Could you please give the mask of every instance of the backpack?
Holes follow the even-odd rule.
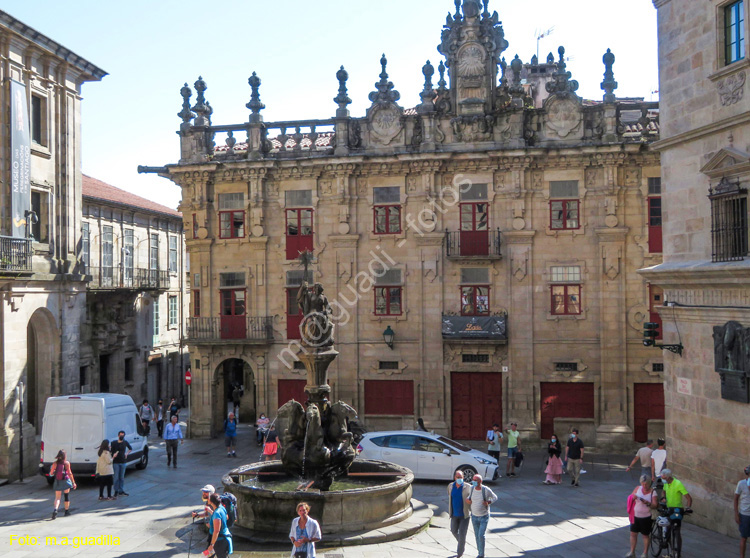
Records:
[[[231,493],[225,491],[220,497],[222,504],[225,508],[227,512],[227,518],[226,523],[228,528],[231,528],[234,524],[237,518],[237,514],[236,505],[237,501],[235,496]]]

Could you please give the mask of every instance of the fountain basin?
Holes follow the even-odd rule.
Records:
[[[260,542],[287,541],[291,522],[296,516],[296,505],[305,500],[311,507],[310,516],[319,521],[325,539],[340,541],[358,533],[369,532],[392,526],[409,519],[413,513],[411,485],[415,475],[408,469],[391,463],[367,460],[355,460],[350,467],[348,479],[358,483],[365,479],[370,481],[367,486],[325,492],[313,491],[284,490],[272,488],[284,479],[303,483],[286,475],[283,464],[279,461],[248,464],[230,471],[222,479],[225,491],[230,492],[237,498],[238,518],[233,529],[239,536]],[[406,537],[418,530],[410,529]]]

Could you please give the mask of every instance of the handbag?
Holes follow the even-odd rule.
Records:
[[[298,551],[300,550],[294,552],[294,558],[307,558],[307,551]]]

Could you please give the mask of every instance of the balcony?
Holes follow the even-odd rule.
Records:
[[[501,247],[501,233],[499,229],[494,231],[487,230],[483,231],[445,231],[446,253],[447,258],[452,260],[465,259],[498,260],[502,258]]]
[[[0,236],[0,274],[11,273],[28,273],[32,272],[32,254],[31,239]]]
[[[248,342],[267,343],[273,341],[272,317],[234,316],[222,316],[220,317],[198,317],[188,318],[186,339],[190,343],[209,343]]]
[[[170,285],[169,271],[165,270],[155,270],[138,268],[132,269],[125,269],[118,267],[94,267],[87,272],[93,277],[87,288],[98,290],[117,290],[121,289],[138,291],[149,290],[167,290]]]

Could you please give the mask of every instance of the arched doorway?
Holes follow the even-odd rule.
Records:
[[[254,423],[256,416],[256,390],[254,374],[252,368],[246,361],[236,358],[230,358],[221,362],[216,369],[216,378],[214,398],[214,428],[216,433],[222,433],[223,423],[229,412],[233,410],[232,395],[235,387],[239,387],[242,394],[238,414],[239,423]]]
[[[26,421],[35,427],[37,433],[41,433],[41,425],[46,399],[52,395],[54,385],[60,385],[57,381],[58,373],[59,338],[58,330],[51,313],[45,308],[40,308],[35,311],[27,325],[27,353],[25,373],[23,379],[25,385],[26,399]]]

